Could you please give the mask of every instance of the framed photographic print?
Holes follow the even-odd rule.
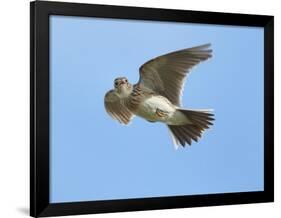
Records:
[[[273,121],[273,17],[269,16],[147,8],[35,1],[30,6],[31,95],[30,216],[51,216],[192,207],[267,202],[272,202],[274,198]]]

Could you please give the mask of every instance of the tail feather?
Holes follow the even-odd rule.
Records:
[[[213,125],[212,121],[216,120],[213,118],[214,114],[209,110],[197,110],[177,109],[184,114],[191,123],[183,125],[168,125],[168,127],[171,133],[174,140],[175,144],[180,145],[184,146],[183,147],[187,144],[191,145],[192,141],[192,140],[197,142],[199,138],[201,138],[202,134],[205,130],[209,128],[210,125]]]

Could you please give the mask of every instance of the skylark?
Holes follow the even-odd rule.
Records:
[[[114,119],[123,124],[128,124],[134,115],[140,116],[150,122],[161,122],[167,124],[172,136],[175,145],[181,145],[184,147],[186,143],[191,145],[193,139],[196,143],[205,130],[208,129],[214,119],[211,110],[203,110],[185,109],[181,108],[181,99],[185,78],[193,67],[201,62],[206,60],[211,57],[212,51],[209,44],[199,46],[177,51],[160,56],[150,60],[141,66],[139,70],[140,76],[139,81],[134,85],[130,84],[125,76],[114,79],[114,88],[106,93],[104,98],[105,108],[108,114]]]

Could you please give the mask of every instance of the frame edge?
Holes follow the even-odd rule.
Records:
[[[32,1],[30,4],[30,216],[37,217],[47,208],[50,203],[49,200],[49,114],[49,59],[49,43],[45,36],[49,34],[49,28],[48,9],[39,1]]]
[[[264,179],[264,188],[266,195],[266,199],[270,202],[274,202],[274,16],[269,16],[267,23],[264,27],[264,127],[268,127],[264,129]]]
[[[30,216],[35,216],[36,212],[36,207],[35,186],[35,172],[34,168],[35,164],[34,133],[34,81],[34,74],[35,70],[34,68],[35,58],[35,54],[34,50],[35,48],[34,44],[35,40],[34,33],[35,35],[35,2],[30,2],[30,203],[29,201],[30,207]]]

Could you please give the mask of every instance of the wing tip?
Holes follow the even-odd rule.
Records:
[[[194,50],[199,51],[197,50],[202,51],[208,51],[212,52],[212,49],[206,50],[206,49],[211,47],[212,44],[210,43],[205,43],[207,44],[203,44],[189,48],[190,51]]]

